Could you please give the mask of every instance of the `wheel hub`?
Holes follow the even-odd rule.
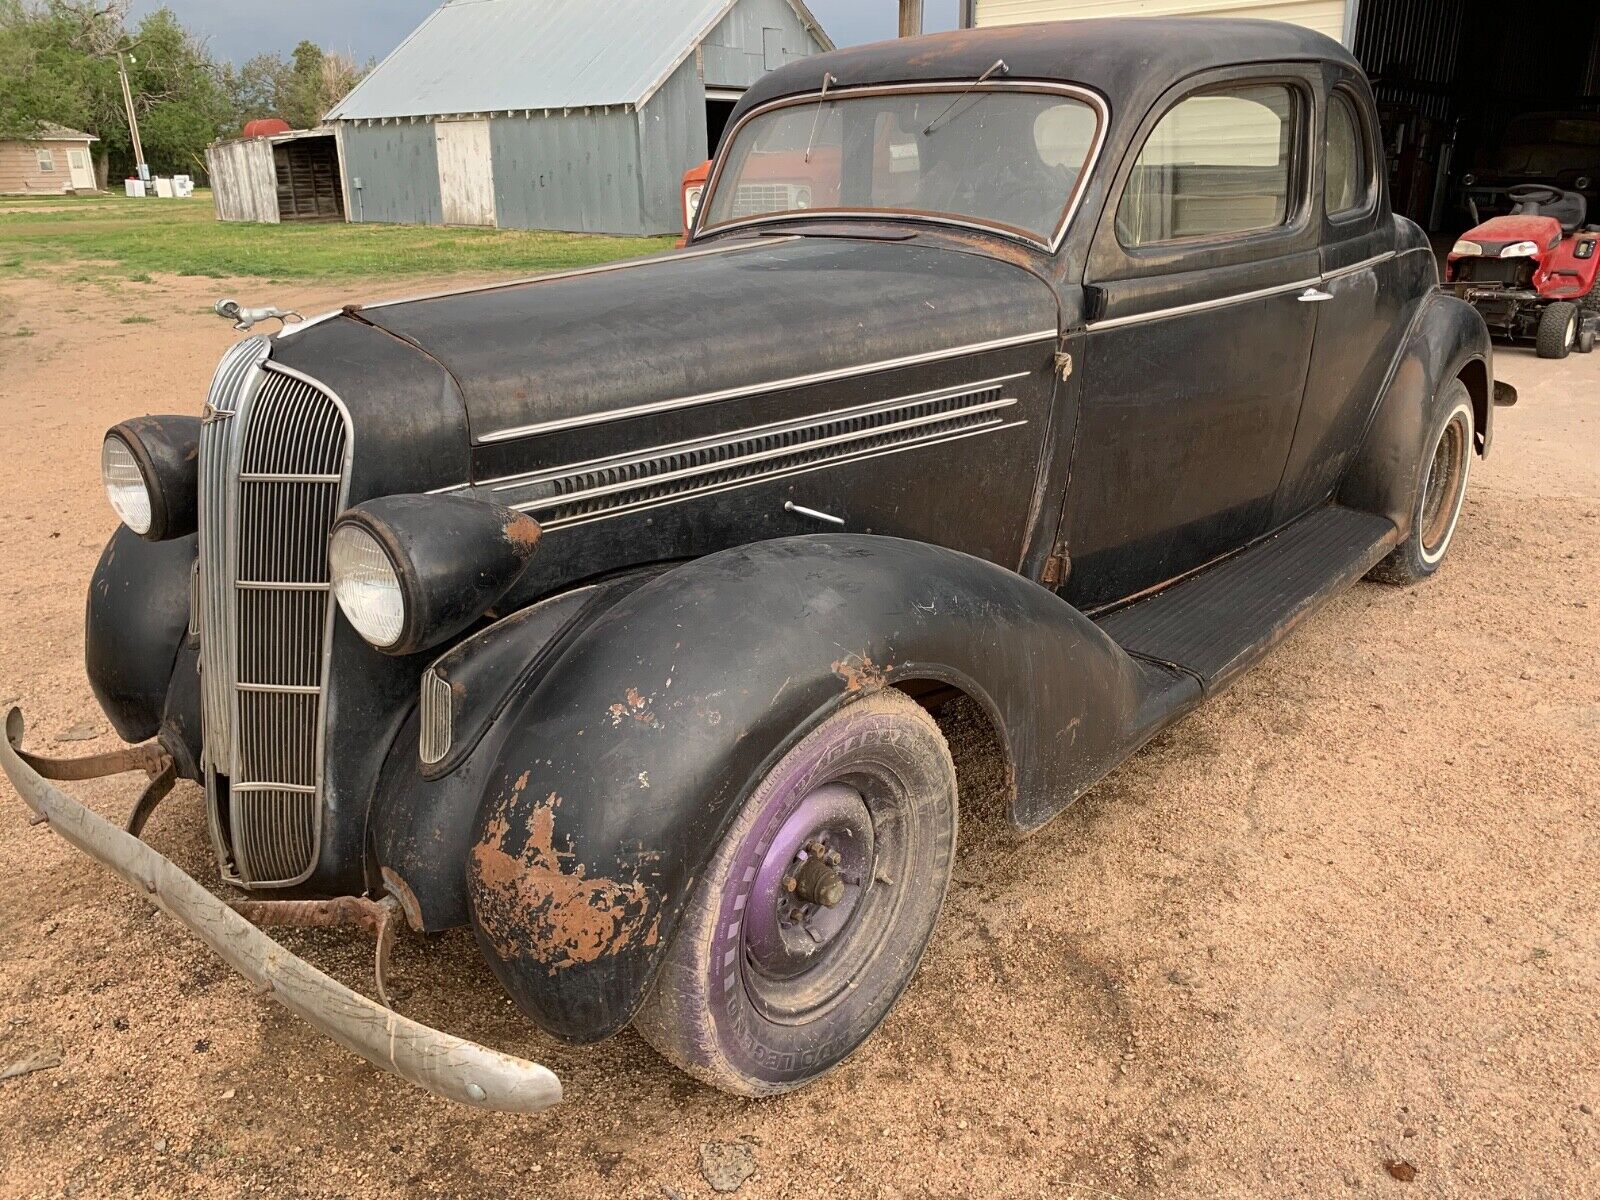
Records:
[[[782,822],[765,852],[752,888],[744,930],[745,952],[749,965],[759,975],[777,981],[793,980],[823,963],[836,948],[845,943],[874,875],[874,837],[871,813],[859,791],[846,785],[832,782],[808,793]]]

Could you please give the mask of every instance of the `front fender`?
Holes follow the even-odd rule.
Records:
[[[1339,488],[1339,503],[1389,518],[1397,526],[1401,540],[1409,535],[1418,489],[1422,481],[1419,471],[1425,441],[1440,419],[1443,385],[1460,376],[1473,396],[1480,455],[1488,453],[1493,433],[1494,395],[1491,342],[1481,316],[1468,304],[1447,293],[1435,292],[1419,311],[1367,429],[1363,444]]]
[[[154,736],[160,727],[189,618],[191,570],[197,554],[196,535],[160,542],[148,542],[120,524],[103,552],[92,578],[86,608],[85,666],[92,691],[118,735],[126,742],[141,742]]]
[[[936,681],[962,689],[985,707],[1000,731],[1014,787],[1013,817],[1030,830],[1066,805],[1199,694],[1194,679],[1135,661],[1057,595],[1006,569],[935,545],[839,533],[769,541],[721,552],[663,574],[623,598],[572,640],[530,693],[506,713],[510,732],[486,783],[467,866],[467,892],[475,932],[494,971],[525,1013],[551,1033],[569,1040],[592,1041],[625,1027],[645,994],[691,890],[746,795],[791,744],[837,708],[886,686]]]

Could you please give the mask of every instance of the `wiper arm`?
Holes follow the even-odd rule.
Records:
[[[816,112],[807,145],[803,161],[809,165],[811,158],[823,108],[831,85],[838,82],[837,77],[830,72],[825,72]]]
[[[931,135],[971,93],[975,89],[997,73],[1008,74],[1010,69],[1003,59],[998,59],[994,63],[955,98],[948,107],[935,118],[923,131],[924,136]]]

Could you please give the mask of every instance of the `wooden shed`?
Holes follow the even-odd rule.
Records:
[[[98,138],[93,135],[45,121],[37,138],[0,140],[0,195],[56,195],[98,191],[90,147]]]
[[[217,215],[219,220],[270,223],[297,221],[342,221],[346,217],[337,137],[331,128],[321,127],[309,130],[293,130],[214,144],[205,152]]]

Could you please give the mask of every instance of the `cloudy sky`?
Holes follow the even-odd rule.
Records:
[[[350,53],[358,60],[383,57],[442,0],[271,0],[134,0],[134,18],[165,4],[190,28],[204,37],[217,56],[238,62],[264,50],[287,54],[298,41],[308,38],[328,48]],[[837,44],[848,45],[895,36],[898,10],[897,0],[809,0],[809,7]],[[925,0],[926,26],[929,31],[955,28],[958,0]]]

